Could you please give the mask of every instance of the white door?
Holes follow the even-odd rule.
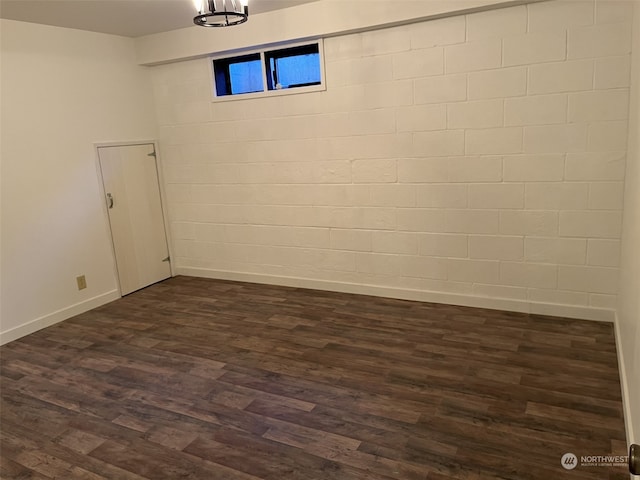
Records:
[[[115,254],[121,294],[125,295],[171,276],[168,251],[154,148],[153,143],[143,145],[99,147],[98,152]]]

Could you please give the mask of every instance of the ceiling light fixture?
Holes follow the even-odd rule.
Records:
[[[236,25],[246,22],[248,19],[248,0],[194,0],[198,14],[193,20],[196,25],[207,27],[224,27]]]

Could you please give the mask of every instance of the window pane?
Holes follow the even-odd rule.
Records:
[[[268,52],[265,55],[267,70],[267,78],[269,90],[285,88],[292,88],[313,85],[319,85],[321,81],[320,60],[318,44],[290,48]]]
[[[263,82],[263,76],[260,58],[260,54],[252,54],[233,58],[216,60],[214,62],[214,69],[216,93],[217,96],[235,95],[240,94],[264,91]]]
[[[229,67],[229,71],[231,82],[231,95],[263,91],[263,82],[261,65],[260,60],[255,60],[255,61],[231,64]]]

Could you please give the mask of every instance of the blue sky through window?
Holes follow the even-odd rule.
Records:
[[[255,92],[259,92],[263,91],[263,80],[260,60],[238,63],[233,63],[229,65],[229,71],[231,87],[231,94],[238,94]]]
[[[301,85],[317,83],[321,81],[319,54],[316,53],[312,54],[269,59],[272,73],[277,68],[277,82],[283,88],[287,88],[292,85]]]

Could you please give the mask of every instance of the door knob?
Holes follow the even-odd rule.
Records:
[[[114,205],[114,201],[113,197],[111,193],[107,193],[108,207],[110,209],[112,209]]]

